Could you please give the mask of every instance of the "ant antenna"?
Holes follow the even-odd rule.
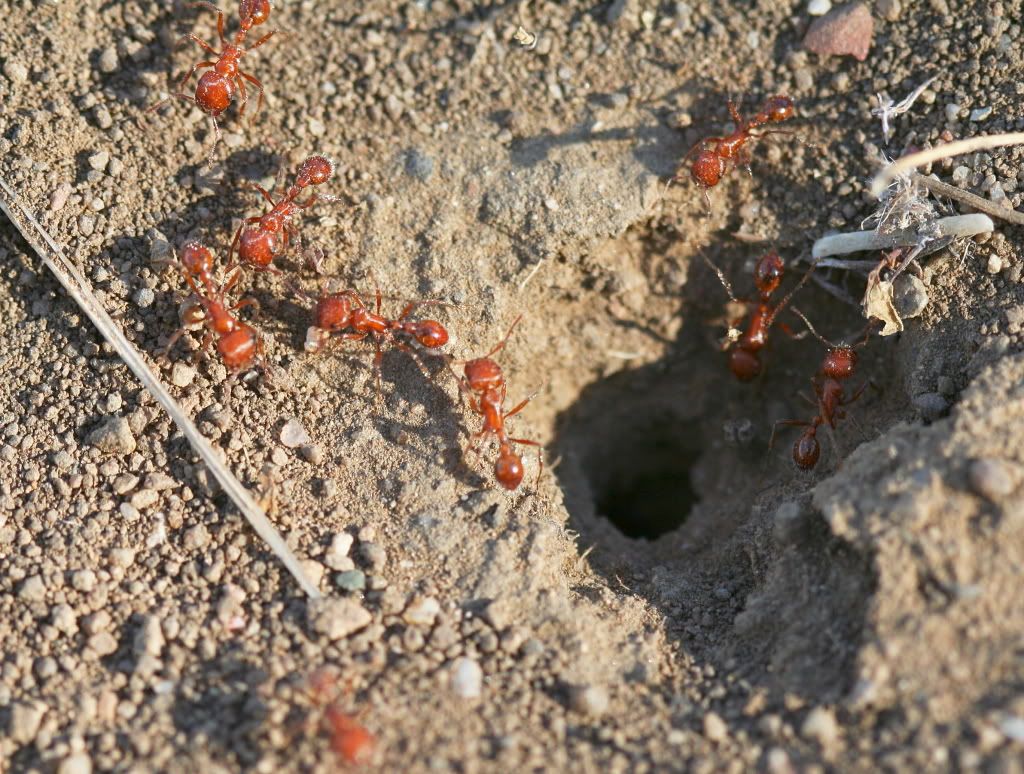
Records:
[[[698,248],[698,253],[707,266],[714,271],[727,293],[731,301],[735,303],[739,303],[733,292],[731,284],[725,276],[721,269],[713,262],[709,259],[702,249]]]
[[[490,358],[502,349],[503,349],[516,327],[523,318],[522,312],[513,322],[502,340],[489,352],[483,357]]]
[[[797,307],[791,307],[790,310],[801,318],[806,325],[808,329],[816,338],[827,346],[834,349],[838,348],[838,345],[825,338],[818,333],[812,324],[804,314]]]
[[[767,325],[771,325],[778,314],[784,310],[795,293],[810,279],[814,272],[820,259],[814,260],[811,264],[810,268],[806,271],[800,281],[796,284],[770,313],[767,319]],[[808,322],[808,326],[810,329],[810,323]],[[804,317],[805,322],[807,322],[806,318]]]

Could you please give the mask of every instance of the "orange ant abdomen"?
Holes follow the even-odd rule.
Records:
[[[515,490],[520,484],[524,476],[524,468],[521,457],[509,448],[502,448],[495,463],[494,472],[496,480],[505,488],[509,490]]]
[[[691,166],[690,173],[695,182],[707,188],[717,185],[725,173],[726,167],[724,159],[713,150],[704,149],[697,154]]]
[[[432,320],[425,320],[413,324],[412,334],[417,341],[423,346],[427,348],[437,348],[443,346],[448,342],[449,338],[448,332],[439,322]]]
[[[220,116],[230,105],[234,97],[235,87],[230,77],[213,70],[211,70],[201,76],[196,89],[195,100],[201,110],[215,118]]]
[[[815,435],[816,431],[816,427],[812,426],[794,442],[792,454],[794,462],[802,469],[809,470],[815,467],[819,459],[820,453],[820,446]]]
[[[738,380],[745,382],[753,381],[761,373],[762,365],[759,356],[754,352],[748,349],[735,348],[729,352],[728,365],[729,369]]]

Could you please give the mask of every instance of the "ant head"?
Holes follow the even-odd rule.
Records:
[[[757,290],[762,294],[769,295],[777,289],[782,279],[785,269],[785,265],[778,253],[773,250],[759,259],[754,269],[754,279]]]
[[[414,335],[418,342],[423,346],[429,348],[437,348],[446,344],[449,338],[447,330],[438,322],[433,320],[424,320],[415,324]]]
[[[781,95],[776,95],[769,98],[765,104],[764,111],[767,115],[769,120],[773,122],[781,122],[793,117],[795,111],[794,104],[791,98]]]
[[[829,349],[824,358],[821,365],[821,373],[826,377],[838,380],[848,379],[853,374],[857,364],[857,355],[853,347],[846,345],[841,345]]]
[[[218,339],[217,346],[218,351],[222,358],[226,367],[231,370],[238,370],[244,368],[250,364],[257,351],[258,345],[258,337],[254,329],[243,323],[238,323],[235,329],[223,335]]]
[[[820,446],[813,431],[817,428],[811,427],[797,439],[794,443],[792,454],[794,462],[802,469],[809,470],[815,467],[820,455]]]
[[[272,5],[270,0],[240,0],[239,12],[239,16],[243,24],[250,26],[256,26],[265,22],[269,17]]]
[[[314,327],[327,331],[336,331],[346,327],[349,323],[352,312],[352,308],[349,296],[341,294],[319,296],[314,312]]]
[[[696,154],[691,165],[691,176],[698,183],[706,188],[714,187],[721,179],[725,172],[725,161],[711,149],[704,148]]]
[[[466,362],[464,368],[465,377],[471,390],[479,392],[490,390],[500,389],[504,382],[503,372],[498,364],[488,357],[471,360]]]
[[[521,457],[513,451],[510,446],[506,445],[500,449],[494,468],[495,477],[502,486],[509,490],[515,490],[522,481],[524,474],[524,469]]]
[[[749,382],[756,378],[761,372],[762,365],[757,354],[746,349],[736,347],[730,351],[728,364],[730,370],[737,379],[744,382]]]
[[[315,155],[307,158],[301,166],[297,176],[297,183],[301,188],[310,185],[319,185],[325,183],[333,176],[335,169],[335,163],[328,157],[321,155]]]
[[[186,243],[182,248],[180,255],[180,262],[187,272],[198,275],[206,274],[212,271],[214,260],[212,251],[197,241],[193,240]]]

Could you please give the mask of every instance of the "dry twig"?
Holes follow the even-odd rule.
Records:
[[[299,562],[249,493],[219,458],[211,445],[202,435],[103,307],[92,291],[90,283],[65,255],[62,248],[37,221],[4,179],[0,177],[0,207],[26,240],[104,337],[117,351],[120,356],[145,387],[161,404],[209,468],[223,489],[232,499],[253,528],[285,566],[310,598],[320,598],[320,593],[307,577]]]

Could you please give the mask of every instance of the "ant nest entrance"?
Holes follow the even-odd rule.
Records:
[[[624,561],[635,566],[649,565],[653,554],[679,544],[679,533],[701,500],[701,460],[704,455],[703,435],[697,418],[687,416],[671,401],[645,400],[641,402],[625,399],[613,385],[595,385],[601,395],[581,401],[563,420],[556,446],[563,459],[557,471],[563,489],[572,527],[580,533],[582,549],[595,544],[598,555],[616,563]]]

